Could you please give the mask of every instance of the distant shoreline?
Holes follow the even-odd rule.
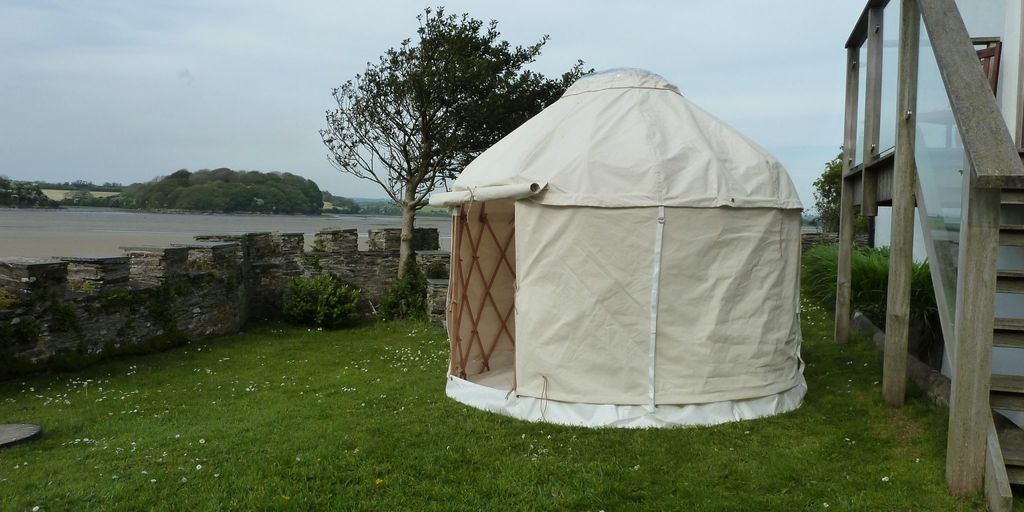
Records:
[[[122,246],[163,246],[192,243],[195,236],[255,232],[304,233],[304,246],[311,246],[315,233],[325,229],[334,230],[356,229],[359,235],[359,245],[365,249],[368,230],[401,228],[401,217],[370,215],[341,215],[239,214],[159,213],[98,207],[72,207],[59,210],[34,208],[0,209],[0,257],[120,256]],[[416,227],[437,228],[441,235],[443,249],[450,247],[452,217],[417,217]]]
[[[63,205],[54,207],[27,207],[5,206],[0,207],[3,210],[50,211],[100,211],[184,215],[243,215],[264,216],[271,217],[275,216],[306,217],[312,218],[337,216],[344,217],[361,218],[384,217],[401,217],[401,214],[374,213],[341,213],[326,211],[316,214],[294,213],[278,213],[251,211],[235,211],[227,212],[219,211],[172,209],[150,209],[122,208],[95,206],[79,206]],[[417,217],[443,218],[449,216],[430,212],[417,212]]]

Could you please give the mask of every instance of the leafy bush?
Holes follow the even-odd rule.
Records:
[[[424,272],[427,279],[449,279],[449,274],[448,265],[443,261],[439,260],[435,260],[424,266]]]
[[[410,259],[403,275],[392,283],[381,297],[378,313],[383,319],[391,320],[401,318],[426,319],[427,315],[426,309],[427,305],[427,278],[414,260]]]
[[[356,311],[361,292],[331,276],[322,276],[317,278],[295,278],[289,282],[287,298],[284,307],[284,314],[291,320],[304,325],[314,325],[322,327],[336,327],[349,323]]]
[[[853,252],[851,279],[851,303],[853,309],[861,311],[877,326],[885,326],[889,261],[889,247],[875,249],[862,247]],[[941,326],[928,263],[915,263],[912,268],[911,283],[910,326],[912,338],[916,338],[922,342],[921,350],[925,353],[942,341]],[[838,247],[834,245],[822,245],[810,249],[803,255],[802,282],[802,292],[806,298],[834,311],[836,292],[836,282],[838,258]]]
[[[5,290],[0,289],[0,309],[4,309],[14,305],[17,301],[16,297]]]

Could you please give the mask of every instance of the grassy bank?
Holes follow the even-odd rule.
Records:
[[[528,423],[474,410],[444,397],[447,346],[441,330],[420,324],[400,323],[332,333],[273,326],[157,355],[111,362],[82,372],[0,383],[0,418],[7,422],[41,422],[46,432],[45,439],[0,450],[0,510],[129,510],[152,509],[187,510],[252,509],[323,510],[982,510],[981,500],[961,501],[947,495],[943,477],[945,412],[914,398],[901,410],[886,408],[879,398],[880,355],[863,340],[842,348],[830,343],[831,322],[819,308],[804,312],[804,355],[810,391],[805,404],[793,414],[714,427],[647,431],[570,428]]]

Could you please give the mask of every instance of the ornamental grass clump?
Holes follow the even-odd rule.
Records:
[[[877,248],[859,248],[853,251],[851,277],[851,304],[853,309],[861,311],[876,325],[885,328],[889,263],[889,247]],[[921,355],[932,359],[934,348],[941,344],[942,337],[935,295],[927,262],[915,262],[912,267],[911,281],[910,316],[911,336],[921,341]],[[802,256],[802,292],[806,298],[830,310],[834,310],[838,259],[838,247],[834,245],[820,245],[810,249]]]
[[[322,276],[315,278],[296,278],[290,281],[284,309],[285,316],[292,321],[304,325],[312,325],[320,327],[338,327],[349,324],[354,319],[360,297],[360,291],[331,276]]]

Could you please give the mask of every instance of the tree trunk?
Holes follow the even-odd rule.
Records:
[[[415,257],[412,246],[413,233],[414,227],[415,209],[412,201],[407,201],[401,206],[402,210],[402,226],[400,243],[399,270],[398,276],[401,277],[405,272],[410,259]]]

